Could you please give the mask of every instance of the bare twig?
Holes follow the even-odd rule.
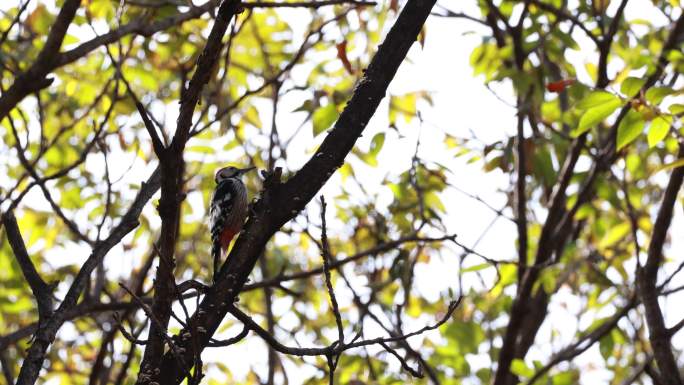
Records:
[[[163,334],[161,336],[171,350],[173,354],[180,363],[184,365],[184,359],[178,346],[174,342],[168,335],[165,327],[157,317],[150,306],[148,305],[139,297],[129,289],[122,283],[120,281],[119,286],[122,288],[137,302],[146,315],[152,322],[152,324],[156,324],[158,329],[163,330]],[[150,342],[148,340],[146,343]]]
[[[405,359],[401,356],[385,342],[379,342],[379,346],[380,345],[388,352],[397,358],[400,362],[403,369],[407,371],[413,376],[417,378],[423,378],[423,374],[419,366],[418,370],[414,369],[407,363]]]
[[[424,243],[431,242],[454,241],[457,235],[452,235],[436,238],[421,237],[417,235],[411,235],[381,244],[366,250],[360,252],[343,259],[332,261],[329,266],[330,270],[340,269],[340,267],[368,256],[376,255],[392,250],[401,245],[410,242]],[[284,282],[302,279],[318,275],[324,272],[324,268],[321,267],[310,270],[289,274],[283,274],[251,284],[244,285],[242,291],[248,291],[269,286],[276,286]],[[480,255],[470,249],[470,252],[479,256]],[[460,247],[466,247],[461,245],[459,244]]]
[[[147,340],[144,340],[138,339],[126,331],[117,313],[114,313],[114,320],[115,318],[117,328],[126,339],[133,344],[139,345],[143,346],[147,344]],[[143,305],[145,304],[141,302],[137,302],[140,304],[142,303]]]
[[[344,344],[344,331],[339,306],[335,296],[331,278],[330,265],[332,258],[327,236],[327,229],[325,215],[327,206],[325,202],[324,196],[320,196],[321,208],[322,231],[321,235],[322,255],[324,267],[324,275],[329,297],[332,305],[332,310],[335,318],[338,331],[338,341],[340,344]]]
[[[278,341],[246,314],[240,310],[234,307],[230,308],[229,312],[268,343],[271,346],[278,351],[285,354],[300,356],[319,356],[336,355],[350,349],[377,344],[396,342],[410,338],[438,328],[448,320],[459,305],[463,297],[459,297],[456,301],[449,302],[445,315],[434,324],[425,326],[413,332],[398,336],[382,337],[355,342],[353,341],[347,344],[342,344],[337,341],[325,347],[302,348],[298,347],[291,347],[284,345]]]
[[[0,36],[0,47],[4,44],[9,34],[12,29],[20,20],[23,13],[31,1],[29,0],[24,0],[19,7],[17,14],[13,18],[9,26],[4,30]]]
[[[208,343],[207,347],[223,347],[232,345],[240,341],[245,338],[248,334],[250,330],[247,326],[244,326],[241,332],[237,335],[226,340],[217,340],[213,339]]]

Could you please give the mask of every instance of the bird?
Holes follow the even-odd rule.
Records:
[[[215,174],[216,186],[211,197],[209,209],[210,230],[212,246],[211,252],[213,260],[213,279],[216,283],[222,257],[235,235],[241,231],[248,211],[248,201],[246,188],[240,177],[256,167],[250,167],[242,169],[233,166],[229,166],[218,169]]]

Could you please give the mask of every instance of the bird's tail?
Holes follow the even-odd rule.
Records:
[[[222,255],[221,245],[218,238],[214,240],[213,239],[211,252],[213,260],[213,282],[216,283],[218,276],[221,263],[221,253]]]

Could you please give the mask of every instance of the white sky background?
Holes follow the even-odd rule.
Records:
[[[471,137],[471,131],[487,144],[514,134],[516,112],[483,86],[483,78],[473,78],[469,58],[472,49],[481,43],[481,37],[482,27],[467,20],[430,17],[427,23],[427,34],[424,48],[414,45],[409,55],[410,60],[402,65],[390,88],[390,94],[399,95],[413,91],[428,90],[434,102],[433,106],[419,105],[424,121],[422,128],[416,123],[401,128],[402,138],[398,138],[395,131],[387,129],[387,98],[373,118],[358,145],[365,149],[376,132],[387,132],[387,138],[376,168],[365,167],[357,174],[369,191],[382,191],[384,195],[376,202],[379,208],[386,207],[390,200],[389,190],[380,184],[386,174],[397,175],[409,168],[418,133],[421,141],[419,156],[425,160],[437,162],[451,166],[450,184],[480,197],[495,207],[502,208],[507,199],[499,190],[507,186],[509,176],[497,171],[484,174],[481,162],[466,164],[465,160],[443,150],[443,131],[458,137]],[[537,338],[537,345],[528,356],[528,360],[537,359],[545,363],[551,353],[571,342],[578,327],[584,330],[593,320],[590,315],[583,317],[579,326],[575,316],[583,304],[562,290],[554,298],[549,310],[549,315]],[[448,233],[456,233],[460,242],[471,247],[496,215],[490,209],[453,189],[449,189],[441,197],[449,215],[445,218]],[[457,289],[456,283],[459,249],[417,267],[416,284],[429,300],[444,301],[447,288]],[[262,362],[264,369],[258,374],[265,375],[266,357],[263,342],[252,336],[246,343],[227,348],[209,350],[203,356],[205,361],[220,360],[230,368],[235,379],[243,378],[252,364]],[[479,252],[494,259],[514,259],[516,232],[512,223],[499,218],[475,248]],[[607,384],[611,377],[610,373],[594,366],[601,361],[597,344],[574,362],[587,368],[582,373],[582,384]],[[125,253],[120,246],[111,251],[105,262],[113,274],[124,276],[139,264],[138,253]],[[313,141],[310,128],[292,144],[303,151],[289,151],[288,168],[296,169],[308,159]],[[642,18],[663,23],[663,16],[653,10],[649,0],[631,0],[626,10],[627,19]],[[299,125],[301,118],[287,113],[300,105],[303,100],[290,98],[279,108],[278,125],[280,131],[285,133]],[[579,43],[589,51],[577,51],[570,58],[577,65],[580,81],[589,83],[584,70],[584,63],[595,60],[593,44]],[[309,26],[300,19],[308,10],[282,10],[283,15],[292,16],[293,36],[299,39]],[[681,308],[670,306],[683,298],[673,295],[670,301],[661,303],[669,326],[684,318]],[[480,15],[473,2],[452,0],[439,2],[453,11],[462,11],[474,16]],[[138,162],[125,179],[131,183],[140,183],[152,170]],[[72,250],[62,252],[61,264],[80,264],[87,256],[87,249],[78,254]],[[309,368],[300,371],[287,367],[291,383],[296,384],[317,373]],[[677,206],[670,234],[681,234],[684,229],[681,206]],[[338,193],[341,181],[339,176],[331,179],[321,193],[330,198]],[[513,104],[514,98],[509,85],[492,85],[499,97]],[[487,354],[468,357],[474,373],[478,368],[490,365]],[[681,237],[672,237],[673,243],[668,254],[678,262],[682,247]],[[331,209],[329,233],[345,232],[344,224],[334,220]],[[473,273],[464,275],[464,286],[480,284]],[[288,313],[289,303],[276,302],[276,315]],[[552,341],[550,325],[562,332],[553,338],[553,344],[544,348],[543,341]],[[309,76],[304,65],[293,70],[293,76]],[[681,332],[673,341],[677,348],[684,348],[684,340]],[[67,322],[60,333],[66,337],[75,331]],[[42,196],[35,190],[25,201],[42,201]],[[465,264],[478,264],[483,261],[470,256]],[[317,211],[317,205],[311,204],[308,209],[312,218]],[[345,188],[361,196],[361,192],[348,183]],[[399,369],[396,360],[388,356],[388,361],[394,369]],[[413,326],[420,327],[433,321],[430,317]],[[190,204],[202,206],[202,202],[189,197]],[[167,115],[166,120],[170,123],[175,122],[176,115]],[[228,153],[217,155],[222,159],[231,160]],[[132,158],[119,163],[127,168]],[[342,307],[347,300],[340,289]],[[378,331],[368,325],[368,335]],[[16,2],[3,0],[0,7]],[[493,269],[483,271],[493,277]],[[612,4],[609,13],[613,14],[616,4]],[[219,380],[220,373],[209,372]],[[155,210],[148,204],[147,213]],[[393,20],[388,20],[387,27],[392,26]]]

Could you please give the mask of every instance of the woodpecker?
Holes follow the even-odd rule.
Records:
[[[231,166],[219,169],[215,175],[216,186],[212,195],[209,209],[210,219],[210,233],[211,231],[214,282],[216,281],[222,256],[226,251],[233,237],[240,232],[247,214],[248,205],[247,192],[245,186],[240,177],[256,167],[241,169]]]

